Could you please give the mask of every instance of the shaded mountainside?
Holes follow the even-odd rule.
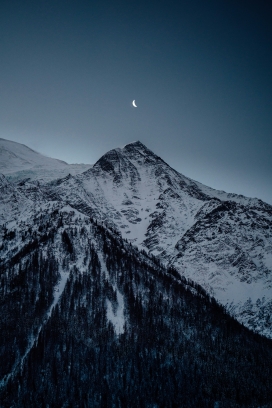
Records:
[[[241,325],[200,286],[190,280],[183,278],[174,268],[166,269],[157,258],[139,250],[121,237],[121,233],[66,205],[62,208],[56,201],[32,217],[13,225],[12,233],[6,226],[2,227],[0,304],[1,308],[0,331],[1,386],[0,395],[1,407],[195,407],[246,407],[271,406],[272,394],[270,381],[272,374],[272,341],[253,332]]]

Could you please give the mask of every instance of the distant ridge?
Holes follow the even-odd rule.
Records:
[[[63,177],[69,174],[75,175],[81,173],[91,167],[91,165],[79,164],[68,164],[64,161],[47,157],[39,153],[23,144],[5,139],[0,138],[0,173],[4,174],[8,179],[16,181],[27,178],[33,180],[37,180],[50,181],[54,179]]]

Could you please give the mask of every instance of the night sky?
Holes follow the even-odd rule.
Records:
[[[259,198],[272,204],[272,13],[267,1],[212,0],[164,1],[84,1],[54,0],[22,1],[2,0],[0,6],[0,137],[23,143],[43,154],[73,163],[93,163],[108,150],[139,140],[161,157],[174,168],[189,177],[215,188]],[[138,108],[131,106],[135,98]]]

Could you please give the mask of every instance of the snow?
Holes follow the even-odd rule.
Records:
[[[33,150],[22,144],[4,139],[0,138],[0,172],[11,180],[20,180],[28,178],[37,180],[38,179],[48,181],[58,178],[64,177],[70,174],[75,175],[83,172],[89,169],[92,165],[78,164],[68,164],[65,162],[60,160],[47,157]]]
[[[60,279],[58,283],[54,289],[54,299],[52,304],[47,315],[46,321],[50,317],[53,309],[55,307],[59,300],[64,290],[67,280],[69,276],[69,272],[66,272],[61,270],[60,273],[61,276]]]
[[[123,296],[117,288],[115,287],[116,292],[117,294],[117,298],[118,306],[116,311],[115,311],[113,306],[109,299],[106,300],[107,308],[107,318],[113,325],[116,334],[119,335],[123,333],[124,331],[125,320],[124,315],[124,300]]]
[[[125,321],[124,312],[124,298],[123,296],[114,283],[113,285],[113,289],[116,293],[117,297],[117,307],[116,309],[109,299],[106,299],[106,306],[107,310],[106,314],[107,316],[107,320],[113,324],[114,330],[117,335],[123,334],[124,330]],[[102,253],[98,249],[97,253],[101,267],[101,273],[104,273],[107,280],[110,282],[110,276],[105,263]]]

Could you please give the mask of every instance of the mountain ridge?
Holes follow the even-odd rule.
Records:
[[[70,173],[75,175],[82,172],[90,167],[92,165],[78,164],[73,164],[71,165],[61,160],[48,157],[34,150],[23,144],[5,139],[0,138],[0,173],[4,174],[12,181],[19,181],[23,179],[40,180],[49,181],[59,177],[63,177]]]

